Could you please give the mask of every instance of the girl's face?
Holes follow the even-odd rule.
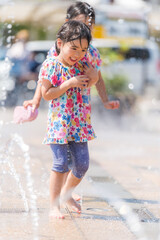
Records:
[[[81,14],[76,17],[71,20],[76,20],[81,22],[87,25],[90,29],[92,31],[94,23],[93,25],[92,22],[88,21],[90,20],[89,16],[86,18],[84,14]]]
[[[57,39],[57,46],[60,50],[60,55],[59,53],[58,58],[64,65],[68,66],[72,66],[77,62],[81,60],[85,55],[87,51],[88,47],[88,43],[87,39],[81,39],[81,43],[79,39],[75,40],[71,42],[63,43],[64,42],[60,39]]]

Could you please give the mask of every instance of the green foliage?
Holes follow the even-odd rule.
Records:
[[[11,23],[7,22],[9,23],[3,23],[5,24],[0,23],[0,36],[2,44],[7,45],[7,39],[9,36],[13,36],[13,43],[14,41],[14,37],[20,30],[24,29],[28,30],[30,38],[29,36],[30,41],[31,40],[46,40],[51,39],[51,40],[55,39],[57,29],[56,27],[49,29],[46,28],[46,26],[36,24],[36,23],[33,24],[29,22],[24,24]],[[9,32],[7,26],[9,25],[7,24],[11,24],[12,25],[11,30],[11,32]]]
[[[111,64],[117,61],[121,61],[124,60],[124,55],[126,51],[126,47],[125,49],[122,45],[122,48],[119,50],[114,49],[114,50],[111,48],[105,48],[107,47],[100,48],[98,49],[100,53],[101,58],[104,66],[105,65]]]
[[[118,74],[116,74],[109,78],[104,74],[102,74],[104,82],[105,82],[105,85],[108,92],[108,94],[115,95],[117,94],[115,93],[122,92],[127,92],[129,91],[128,86],[128,82],[126,77],[122,75]]]
[[[116,74],[111,77],[109,77],[102,71],[103,80],[104,80],[108,94],[110,94],[114,95],[118,92],[123,92],[123,93],[128,91],[128,81],[126,77],[122,75],[118,74]],[[102,61],[102,65],[107,67],[108,66],[113,63],[118,61],[122,61],[124,60],[125,52],[129,49],[125,46],[121,46],[121,48],[119,49],[106,48],[106,47],[101,48],[97,49],[99,50]]]
[[[40,40],[45,40],[47,36],[47,34],[43,27],[39,27],[38,29],[37,27],[37,39]]]

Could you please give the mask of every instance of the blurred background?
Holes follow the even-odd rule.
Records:
[[[110,99],[117,98],[121,100],[121,107],[117,112],[119,114],[137,111],[137,106],[143,107],[142,101],[148,104],[144,107],[155,109],[159,111],[160,83],[160,0],[154,0],[147,1],[137,0],[132,0],[128,1],[122,0],[87,0],[95,9],[96,13],[96,22],[93,33],[93,45],[99,49],[103,62],[102,69],[102,73]],[[68,0],[34,0],[30,1],[14,0],[0,0],[0,105],[9,107],[24,103],[23,101],[32,98],[36,87],[39,69],[55,39],[57,30],[64,21],[67,7],[75,1]],[[92,92],[93,98],[96,99],[97,93],[93,87]]]
[[[24,101],[33,97],[37,83],[39,70],[49,50],[53,46],[57,31],[64,22],[67,8],[75,1],[67,0],[0,0],[0,165],[1,169],[0,180],[0,207],[1,219],[0,239],[48,239],[63,239],[85,239],[104,239],[104,235],[109,239],[115,239],[160,240],[160,169],[159,162],[160,150],[159,146],[160,120],[160,0],[85,0],[95,8],[96,16],[96,22],[93,32],[93,45],[99,49],[103,63],[101,68],[109,99],[120,99],[120,108],[116,110],[106,110],[101,102],[96,90],[92,86],[92,98],[93,122],[98,138],[90,143],[91,166],[84,183],[84,187],[79,192],[83,198],[83,206],[85,211],[82,217],[71,217],[72,224],[68,227],[69,220],[61,226],[66,231],[56,230],[59,234],[53,233],[52,225],[47,225],[48,214],[49,180],[49,170],[51,166],[51,159],[50,151],[41,143],[46,130],[47,104],[42,99],[38,118],[31,123],[19,125],[13,124],[13,113],[15,105],[22,105]],[[91,196],[87,186],[95,191]],[[120,204],[113,200],[120,199]],[[127,232],[135,235],[130,237]],[[75,226],[78,230],[74,231]]]

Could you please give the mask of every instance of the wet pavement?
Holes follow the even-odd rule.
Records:
[[[159,161],[160,157],[160,132],[154,127],[153,131],[147,129],[142,119],[129,116],[122,118],[112,115],[117,120],[112,120],[109,115],[103,115],[97,118],[93,110],[93,124],[97,134],[97,138],[89,143],[90,155],[91,162],[89,171],[79,186],[76,191],[81,197],[82,214],[78,215],[67,208],[62,209],[65,215],[65,220],[55,220],[50,222],[48,217],[49,209],[49,176],[52,160],[49,147],[41,144],[45,131],[47,113],[44,109],[40,109],[38,118],[33,122],[20,125],[15,125],[11,123],[13,114],[13,109],[0,109],[0,117],[0,193],[0,240],[65,240],[70,240],[74,239],[79,240],[117,240],[121,239],[126,240],[160,240],[160,165]]]

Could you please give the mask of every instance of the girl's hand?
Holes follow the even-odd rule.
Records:
[[[27,108],[28,106],[32,106],[32,110],[34,111],[35,109],[39,107],[40,103],[41,102],[37,100],[39,99],[36,99],[32,98],[34,99],[24,101],[23,104],[24,108]]]
[[[94,68],[87,60],[88,67],[86,64],[84,67],[84,73],[88,76],[90,80],[89,79],[88,87],[90,87],[95,84],[96,84],[99,79],[98,72],[96,68]]]
[[[120,103],[117,99],[116,101],[108,101],[104,103],[104,107],[107,109],[118,109],[120,105]]]
[[[88,76],[84,75],[79,75],[75,77],[73,77],[69,80],[70,82],[70,86],[72,87],[87,88],[88,86],[89,79]]]

